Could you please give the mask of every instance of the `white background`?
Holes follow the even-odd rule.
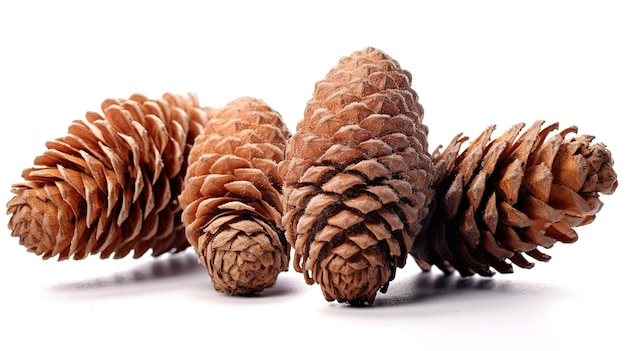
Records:
[[[218,5],[187,1],[18,1],[0,3],[0,46],[1,182],[4,204],[11,198],[10,185],[20,181],[21,170],[31,166],[33,158],[45,150],[43,142],[64,135],[72,120],[82,118],[87,110],[97,111],[105,97],[127,97],[136,91],[155,98],[166,92],[197,92],[202,104],[218,107],[244,94],[263,99],[282,114],[293,132],[317,81],[345,55],[370,45],[383,49],[413,74],[413,85],[426,111],[424,123],[430,127],[430,150],[461,132],[475,138],[489,124],[497,124],[496,136],[515,123],[539,120],[579,126],[580,133],[594,135],[612,151],[618,176],[624,175],[625,151],[622,122],[625,117],[626,75],[626,12],[617,1],[562,2],[542,1],[506,2],[328,1],[305,2],[231,1]],[[293,269],[280,275],[275,287],[256,297],[233,297],[217,293],[191,250],[170,257],[112,260],[44,261],[24,249],[5,227],[0,236],[0,349],[163,349],[167,348],[228,349],[326,349],[335,345],[350,350],[399,347],[412,350],[465,349],[624,349],[623,251],[626,244],[623,227],[624,189],[619,188],[613,196],[602,197],[605,205],[594,223],[578,229],[579,242],[546,250],[554,259],[529,270],[516,269],[514,274],[483,278],[460,279],[457,275],[444,279],[440,273],[422,274],[411,259],[383,295],[379,294],[373,308],[354,308],[324,300],[318,286],[308,286]]]

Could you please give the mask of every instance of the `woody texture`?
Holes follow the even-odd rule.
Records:
[[[427,151],[427,127],[422,124],[423,108],[418,102],[418,96],[411,86],[412,77],[409,71],[402,69],[398,62],[385,53],[375,48],[367,48],[342,58],[328,73],[325,78],[316,83],[313,96],[306,106],[303,119],[298,124],[296,133],[288,142],[285,160],[281,165],[281,172],[284,182],[284,200],[285,213],[283,220],[288,241],[294,248],[293,264],[296,271],[302,272],[308,284],[318,283],[327,301],[347,302],[353,305],[372,304],[378,291],[385,292],[397,269],[404,266],[416,234],[421,231],[421,222],[427,214],[433,194],[432,184],[434,168],[430,155]]]
[[[591,223],[602,206],[600,194],[613,194],[618,184],[611,154],[603,143],[592,143],[594,137],[586,135],[566,137],[577,132],[576,126],[557,131],[558,123],[542,127],[544,121],[537,121],[519,135],[526,125],[522,123],[515,125],[495,139],[490,138],[496,126],[490,126],[461,153],[461,146],[468,138],[458,134],[446,148],[433,153],[436,169],[435,187],[437,196],[433,204],[432,217],[415,242],[411,253],[422,270],[428,271],[434,265],[447,274],[456,271],[463,276],[478,275],[491,276],[496,272],[509,273],[513,271],[513,265],[525,268],[533,267],[532,259],[539,261],[548,261],[550,256],[542,252],[540,248],[551,248],[556,242],[569,243],[575,242],[578,236],[574,228]]]
[[[88,112],[85,119],[71,122],[67,135],[46,143],[47,150],[35,158],[33,167],[24,170],[22,174],[24,181],[12,186],[13,197],[7,204],[7,212],[10,216],[8,227],[26,249],[46,259],[57,256],[59,260],[82,259],[91,254],[100,254],[101,258],[127,256],[132,251],[136,258],[150,250],[153,256],[181,250],[189,246],[184,234],[180,207],[177,198],[182,188],[187,156],[194,138],[200,133],[207,118],[207,113],[200,107],[195,96],[180,96],[167,93],[160,99],[150,99],[137,93],[128,99],[107,99],[101,104],[102,113]]]
[[[207,124],[202,134],[197,138],[189,156],[189,166],[185,179],[185,187],[179,198],[183,209],[183,221],[186,227],[186,236],[198,254],[199,262],[205,266],[216,290],[235,295],[241,295],[257,293],[274,285],[280,272],[287,270],[291,248],[285,238],[281,222],[282,211],[281,196],[282,181],[278,172],[278,163],[284,159],[285,146],[290,134],[279,113],[260,100],[243,96],[231,102],[218,111]]]

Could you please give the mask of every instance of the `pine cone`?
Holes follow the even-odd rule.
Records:
[[[496,126],[490,126],[459,155],[461,145],[468,138],[457,135],[444,151],[437,150],[433,155],[436,167],[435,189],[437,194],[431,210],[432,217],[415,241],[411,254],[422,269],[428,272],[433,264],[446,273],[456,270],[463,276],[477,275],[493,276],[492,268],[501,273],[513,272],[512,264],[529,269],[534,265],[526,259],[526,255],[538,261],[548,261],[551,257],[539,251],[538,247],[549,248],[557,242],[571,243],[577,240],[577,234],[573,228],[591,223],[602,206],[598,193],[609,194],[614,192],[618,184],[611,154],[604,144],[590,144],[595,137],[584,135],[565,140],[566,134],[578,132],[576,127],[567,128],[549,138],[549,134],[559,127],[556,123],[541,129],[542,121],[538,121],[517,138],[525,124],[517,124],[495,140],[489,139]]]
[[[189,167],[185,179],[185,187],[179,198],[182,206],[187,238],[198,254],[200,262],[206,267],[216,290],[232,294],[247,294],[256,293],[275,284],[278,274],[288,268],[290,247],[285,238],[281,223],[282,210],[281,199],[282,182],[278,173],[278,163],[283,160],[286,141],[290,134],[279,114],[260,100],[242,97],[228,104],[210,119],[202,135],[198,137],[189,157]]]
[[[82,259],[91,254],[100,253],[101,258],[127,256],[132,249],[136,258],[151,249],[154,256],[188,247],[180,217],[181,209],[176,199],[182,188],[187,156],[194,138],[200,133],[208,114],[199,108],[196,96],[183,97],[165,93],[162,99],[152,100],[137,94],[127,99],[106,99],[101,106],[104,116],[94,112],[88,112],[85,120],[75,120],[68,129],[68,135],[46,143],[47,151],[34,159],[34,167],[22,171],[24,182],[14,185],[11,190],[15,195],[7,204],[7,213],[11,215],[8,227],[27,249],[45,259],[58,255],[58,259]]]
[[[303,273],[307,284],[319,283],[326,299],[358,305],[373,303],[377,291],[385,292],[389,282],[394,279],[396,268],[404,266],[415,236],[419,232],[433,195],[432,182],[434,171],[432,160],[427,150],[427,127],[422,124],[423,108],[418,102],[418,96],[411,86],[411,74],[400,67],[399,63],[383,52],[373,48],[366,48],[340,60],[337,66],[328,73],[325,79],[317,82],[313,96],[306,106],[304,118],[298,125],[297,131],[288,143],[285,161],[281,165],[281,175],[285,183],[283,200],[285,211],[283,220],[288,240],[295,250],[293,263],[296,271]]]

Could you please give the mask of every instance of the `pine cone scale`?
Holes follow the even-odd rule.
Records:
[[[501,261],[513,257],[514,252],[506,248],[501,246],[495,238],[488,232],[483,231],[481,234],[479,243],[481,244],[485,251]]]
[[[490,126],[461,153],[459,145],[468,139],[457,135],[446,149],[433,153],[436,166],[435,186],[438,194],[430,221],[417,237],[410,252],[422,270],[428,270],[433,264],[449,274],[454,268],[462,275],[479,274],[489,276],[493,274],[492,268],[499,272],[508,273],[513,271],[513,264],[523,268],[534,267],[525,256],[546,262],[551,257],[539,251],[537,247],[551,248],[556,242],[570,243],[579,239],[574,227],[590,223],[602,206],[598,193],[611,194],[618,185],[610,153],[603,144],[590,144],[594,137],[580,136],[565,140],[567,134],[577,132],[575,127],[567,128],[552,136],[548,135],[559,127],[555,123],[542,128],[543,121],[537,121],[521,134],[524,124],[515,125],[496,138],[490,139],[495,126]],[[597,180],[599,172],[603,173],[601,182]]]
[[[207,115],[193,110],[201,110],[193,98],[179,98],[175,121],[162,110],[151,117],[146,117],[151,101],[140,95],[134,95],[129,99],[107,99],[101,105],[103,114],[88,112],[83,121],[74,121],[68,128],[68,135],[45,144],[48,149],[34,160],[35,167],[23,171],[24,182],[13,186],[15,197],[7,203],[7,212],[12,216],[8,224],[13,236],[20,237],[20,242],[33,252],[45,259],[56,256],[61,260],[70,258],[81,259],[90,254],[100,253],[102,259],[111,255],[122,257],[133,249],[137,257],[152,248],[154,256],[172,250],[179,250],[187,246],[180,224],[174,225],[180,206],[170,204],[171,191],[179,191],[182,176],[179,171],[184,169],[184,155],[195,135],[189,135],[186,131],[198,129],[189,125],[204,124]],[[166,247],[158,248],[156,233],[172,238]],[[177,146],[156,150],[160,143]],[[27,231],[22,221],[31,221]],[[169,106],[165,100],[158,100],[162,106]],[[20,197],[30,199],[23,202]]]
[[[423,110],[417,102],[417,95],[410,87],[410,73],[401,69],[394,60],[376,49],[370,48],[340,60],[336,67],[329,71],[325,79],[316,83],[313,97],[306,106],[304,119],[298,124],[298,130],[289,141],[285,160],[280,166],[284,184],[284,224],[288,239],[295,250],[294,268],[303,274],[306,282],[320,284],[325,299],[356,304],[372,303],[377,291],[384,291],[395,274],[395,269],[403,266],[415,233],[427,211],[418,208],[428,206],[432,197],[432,159],[425,149],[427,128],[421,124]]]
[[[233,101],[214,114],[190,150],[189,165],[185,179],[185,187],[179,198],[183,211],[182,220],[185,225],[187,238],[198,254],[199,260],[206,268],[216,290],[231,294],[245,294],[258,293],[274,284],[279,273],[287,269],[290,247],[285,238],[281,223],[282,210],[281,195],[282,181],[277,173],[278,162],[283,160],[286,140],[290,135],[279,114],[260,100],[244,97]]]

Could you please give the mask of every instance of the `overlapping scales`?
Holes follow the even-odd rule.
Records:
[[[12,192],[16,195],[7,203],[7,212],[11,216],[8,227],[28,250],[46,259],[57,256],[59,260],[71,258],[82,259],[91,254],[99,254],[103,259],[112,255],[116,258],[124,257],[132,251],[136,258],[151,250],[154,256],[167,252],[178,251],[189,246],[180,217],[181,209],[176,199],[181,190],[186,167],[186,158],[194,139],[201,131],[207,119],[207,111],[199,107],[197,97],[166,94],[160,99],[151,99],[137,93],[128,99],[107,99],[102,104],[103,115],[95,112],[87,112],[85,120],[76,120],[69,126],[67,135],[46,143],[47,151],[34,159],[34,167],[23,170],[24,182],[13,185]]]
[[[545,262],[551,258],[538,248],[551,248],[556,242],[572,243],[579,237],[573,228],[591,223],[602,206],[599,194],[613,194],[618,184],[611,154],[604,144],[592,144],[594,137],[582,135],[566,139],[567,134],[578,132],[576,127],[570,127],[550,136],[559,126],[555,123],[542,128],[543,121],[537,121],[520,135],[525,125],[521,123],[514,126],[497,138],[490,138],[496,126],[490,126],[461,153],[461,146],[468,138],[457,135],[446,149],[433,153],[436,166],[435,190],[437,194],[430,222],[416,240],[411,253],[423,270],[429,270],[434,265],[447,273],[457,271],[464,276],[476,274],[487,276],[494,275],[494,270],[507,274],[513,271],[513,264],[526,269],[534,266],[526,257]]]
[[[374,48],[366,48],[340,60],[337,66],[329,71],[325,79],[316,83],[313,96],[306,106],[304,117],[288,144],[285,161],[281,165],[281,172],[284,182],[284,200],[285,214],[283,220],[289,242],[294,248],[294,269],[303,273],[307,284],[319,283],[326,299],[357,304],[373,303],[378,290],[384,291],[394,277],[396,268],[404,266],[408,253],[426,215],[433,193],[431,185],[434,171],[432,161],[427,149],[427,127],[422,124],[423,110],[411,85],[411,74],[385,53]]]
[[[197,138],[189,157],[189,168],[185,178],[185,188],[180,197],[187,238],[198,254],[200,262],[206,267],[216,290],[232,294],[247,294],[260,292],[274,284],[279,273],[288,269],[290,247],[285,238],[281,222],[282,211],[281,196],[282,181],[278,173],[278,165],[284,158],[286,140],[290,135],[280,115],[261,100],[247,97],[241,97],[228,104],[211,118],[201,135]]]

